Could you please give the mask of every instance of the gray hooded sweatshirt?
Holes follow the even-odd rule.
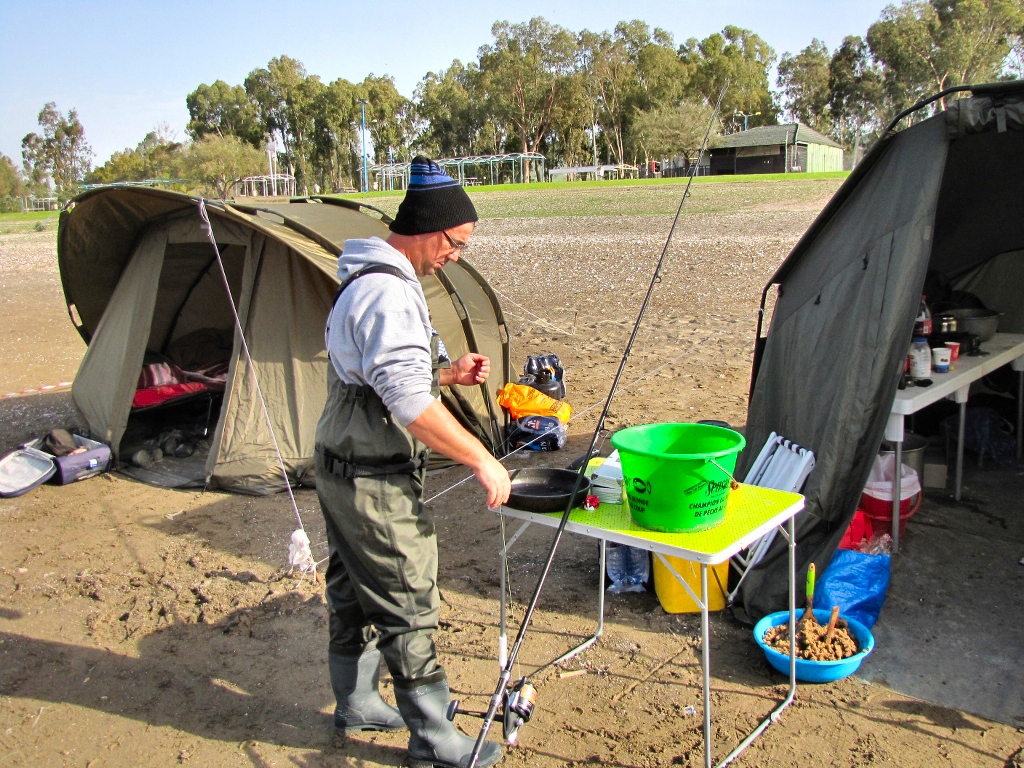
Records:
[[[371,386],[400,424],[407,427],[435,400],[431,394],[432,368],[430,345],[432,330],[426,300],[414,270],[408,258],[379,238],[346,240],[338,264],[338,277],[341,283],[361,269],[372,264],[386,264],[399,268],[407,278],[403,279],[387,273],[367,274],[356,280],[342,293],[329,318],[325,335],[326,347],[338,376],[344,383]]]

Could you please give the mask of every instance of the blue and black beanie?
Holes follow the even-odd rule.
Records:
[[[390,225],[390,230],[401,235],[415,235],[442,231],[468,223],[478,221],[478,215],[472,202],[462,186],[447,174],[433,161],[423,156],[417,156],[412,160],[409,186],[405,197],[400,205],[394,221]]]

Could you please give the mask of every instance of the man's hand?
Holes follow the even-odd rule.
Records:
[[[445,387],[454,384],[466,386],[473,386],[483,383],[488,377],[490,373],[490,362],[488,357],[477,353],[469,353],[450,363],[452,368],[440,370],[440,384]]]
[[[508,501],[511,483],[507,470],[492,456],[480,441],[465,430],[438,400],[434,400],[421,415],[406,427],[418,439],[432,449],[472,469],[476,478],[486,492],[488,506],[493,508]]]
[[[507,501],[510,493],[510,479],[508,471],[495,459],[488,454],[478,465],[473,467],[474,475],[488,495],[487,506],[492,509],[496,508]]]

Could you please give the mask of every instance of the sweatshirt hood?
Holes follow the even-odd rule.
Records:
[[[418,279],[410,260],[378,236],[367,239],[350,239],[345,241],[342,254],[338,257],[338,269],[337,274],[339,281],[343,282],[364,267],[376,264],[385,264],[399,268],[408,279],[418,285]]]

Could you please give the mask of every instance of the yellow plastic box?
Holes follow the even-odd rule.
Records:
[[[658,556],[654,554],[654,581],[655,591],[664,610],[670,614],[699,612],[700,608],[672,573],[667,569]],[[718,565],[708,567],[708,611],[718,611],[725,608],[729,569],[729,563],[726,561]],[[666,559],[697,595],[701,594],[700,563],[670,556],[666,556]]]

